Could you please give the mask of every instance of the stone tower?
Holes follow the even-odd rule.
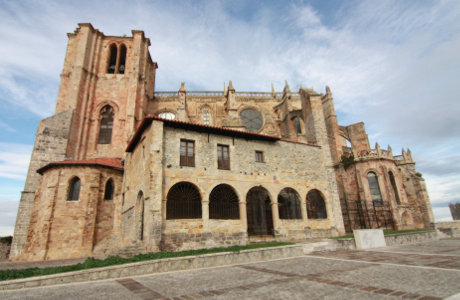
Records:
[[[150,41],[142,31],[133,30],[131,37],[106,36],[88,23],[82,23],[74,32],[68,34],[68,45],[61,78],[55,113],[54,115],[41,121],[38,127],[25,186],[21,196],[10,257],[18,256],[24,250],[33,205],[35,192],[39,186],[41,177],[36,171],[51,161],[78,160],[99,157],[122,157],[128,140],[145,114],[149,95],[154,93],[156,64],[152,61],[148,49]],[[110,135],[106,134],[109,129]]]

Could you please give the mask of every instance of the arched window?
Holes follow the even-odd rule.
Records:
[[[278,201],[279,219],[301,219],[300,202],[298,194],[294,189],[290,188],[285,188],[278,194]]]
[[[117,60],[117,47],[115,44],[111,44],[110,47],[110,54],[109,63],[107,71],[107,73],[111,73],[111,74],[115,73]]]
[[[170,120],[174,120],[175,118],[175,114],[171,112],[163,112],[158,115],[161,118]]]
[[[239,219],[239,204],[238,197],[234,190],[230,185],[224,184],[220,184],[213,189],[209,197],[209,219]]]
[[[369,172],[368,175],[368,181],[371,197],[374,205],[383,205],[383,202],[378,182],[378,178],[376,174],[373,172]]]
[[[298,134],[302,134],[302,123],[300,117],[296,116],[298,117],[293,118],[295,119],[293,120],[295,125],[296,131]]]
[[[67,200],[70,201],[75,201],[79,200],[79,195],[80,191],[81,183],[80,179],[78,177],[74,177],[70,182],[69,188],[68,191],[68,196]]]
[[[123,43],[120,47],[120,55],[119,62],[118,73],[120,74],[124,74],[125,70],[126,58],[126,54],[127,50],[125,45]]]
[[[114,188],[113,180],[111,179],[110,179],[106,182],[104,196],[104,200],[113,200]]]
[[[395,180],[393,173],[390,170],[388,174],[389,174],[390,182],[392,186],[393,191],[395,196],[395,201],[396,199],[397,204],[401,204]]]
[[[307,215],[309,219],[326,219],[327,217],[327,213],[326,208],[325,201],[320,191],[319,191],[315,189],[310,191],[309,191],[307,195]]]
[[[179,182],[172,187],[169,191],[167,196],[166,215],[166,219],[198,219],[202,217],[201,196],[199,191],[196,186],[191,183],[187,182]]]
[[[210,114],[208,109],[204,109],[203,112],[203,124],[208,125],[210,124]]]
[[[113,108],[109,105],[107,105],[102,108],[101,112],[99,136],[99,140],[98,143],[101,144],[110,144],[111,142],[112,131],[113,125]]]

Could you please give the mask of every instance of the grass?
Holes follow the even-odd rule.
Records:
[[[177,257],[192,256],[223,252],[236,252],[244,250],[291,245],[296,244],[291,242],[266,242],[268,243],[253,244],[241,246],[234,246],[223,248],[218,248],[182,251],[178,252],[159,252],[155,253],[141,254],[128,258],[123,258],[116,256],[112,256],[102,260],[91,258],[87,258],[83,263],[79,263],[74,265],[44,268],[31,268],[16,270],[0,270],[0,281],[24,278],[36,276],[41,276],[67,272],[103,267],[143,261]]]
[[[384,230],[384,235],[391,235],[405,233],[418,232],[429,231],[433,229],[410,229],[408,230]],[[330,239],[343,239],[354,238],[354,236],[353,234],[349,234],[349,235],[340,236],[336,237],[330,237]]]

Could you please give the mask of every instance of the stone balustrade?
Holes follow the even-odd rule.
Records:
[[[398,164],[414,163],[410,149],[409,148],[406,152],[403,148],[401,155],[393,155],[391,147],[389,145],[387,150],[381,149],[378,143],[376,143],[376,147],[373,149],[369,149],[357,151],[352,149],[348,147],[343,147],[344,154],[350,154],[352,153],[356,160],[383,159],[394,160]]]

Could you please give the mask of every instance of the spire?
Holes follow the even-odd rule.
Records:
[[[330,88],[327,84],[325,90],[326,88],[326,95],[330,95],[331,93],[331,92]]]
[[[232,82],[230,79],[228,87],[228,91],[235,91],[235,90],[233,86]]]
[[[290,89],[287,79],[285,82],[285,86],[283,92],[287,93],[285,92],[291,92]]]
[[[185,86],[185,82],[181,82],[181,86],[180,87],[179,92],[185,92],[186,90]]]
[[[277,97],[276,96],[275,87],[274,89],[274,85],[275,84],[271,83],[272,95],[273,98]]]

